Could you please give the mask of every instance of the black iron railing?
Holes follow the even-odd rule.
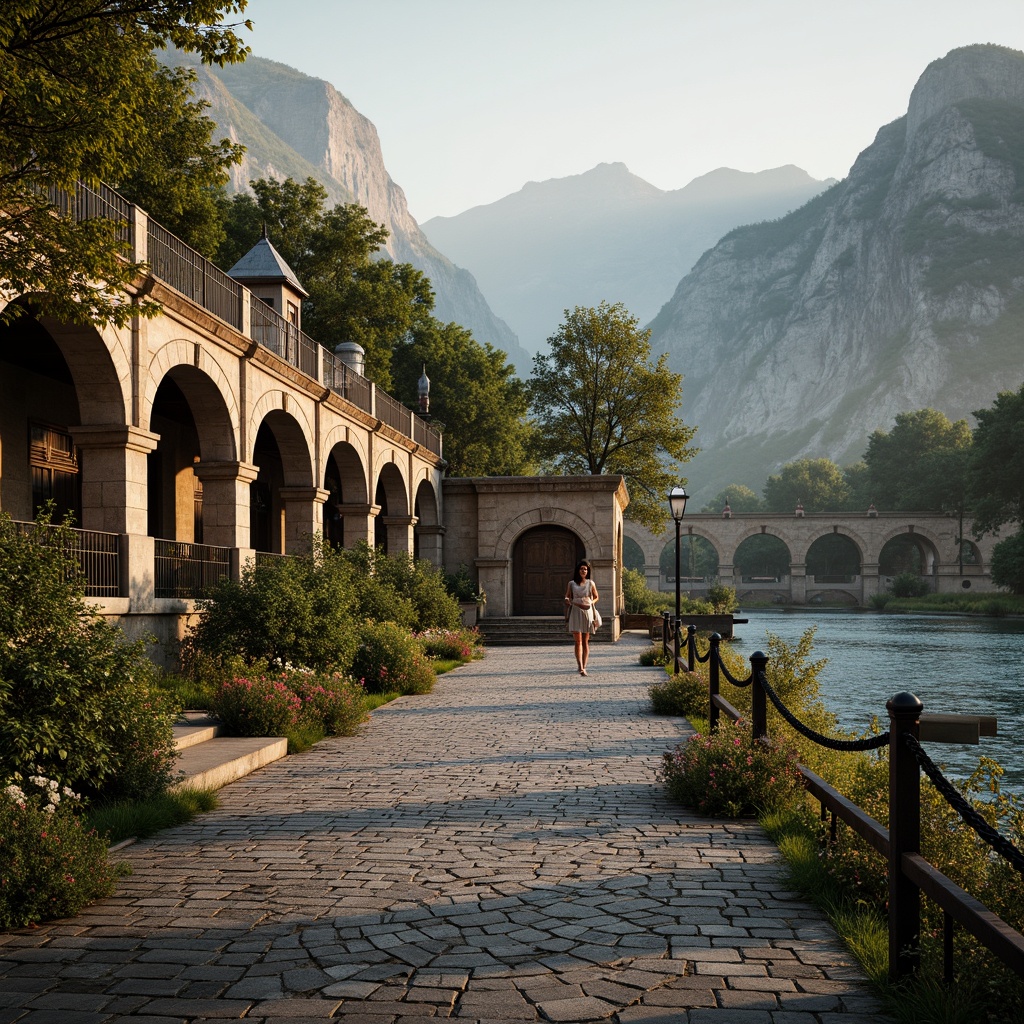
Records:
[[[955,884],[920,855],[920,778],[923,771],[965,824],[1020,873],[1024,873],[1024,854],[991,826],[949,782],[923,749],[921,739],[936,742],[977,742],[979,735],[995,735],[995,719],[984,716],[925,715],[919,698],[908,692],[898,693],[887,703],[890,731],[863,739],[840,739],[823,735],[800,722],[778,697],[766,676],[768,657],[759,651],[750,656],[751,673],[745,679],[734,678],[720,655],[721,635],[712,633],[705,654],[697,653],[696,626],[686,626],[685,667],[692,674],[698,662],[708,664],[709,696],[709,729],[716,729],[721,713],[737,722],[742,716],[719,692],[722,678],[739,687],[751,686],[751,725],[754,738],[768,743],[767,706],[769,700],[790,726],[815,744],[837,751],[863,751],[887,747],[890,761],[889,829],[885,828],[813,772],[801,766],[806,788],[820,802],[822,818],[831,815],[831,833],[834,839],[837,821],[844,821],[888,861],[889,975],[895,982],[914,972],[920,958],[921,894],[933,899],[944,912],[944,975],[948,985],[954,981],[952,928],[959,923],[1018,975],[1024,976],[1024,936]],[[682,620],[666,615],[663,631],[664,650],[668,651],[668,633],[672,636],[674,667],[679,668]]]
[[[120,549],[120,538],[118,534],[72,528],[31,522],[15,521],[16,527],[24,533],[39,531],[52,543],[64,543],[76,559],[85,578],[85,597],[116,598],[121,596]]]
[[[231,548],[158,539],[155,543],[154,571],[155,577],[154,598],[197,599],[203,597],[209,587],[230,575]]]

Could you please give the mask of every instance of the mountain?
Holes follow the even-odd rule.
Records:
[[[385,250],[392,259],[413,264],[430,278],[436,295],[435,316],[442,321],[456,321],[472,331],[476,339],[502,349],[522,374],[528,369],[531,360],[508,325],[495,316],[470,273],[458,267],[430,243],[409,212],[404,193],[386,171],[376,128],[331,84],[274,61],[251,56],[243,64],[212,68],[199,63],[195,56],[172,52],[160,55],[167,63],[192,67],[197,74],[196,95],[210,104],[207,114],[218,123],[219,134],[247,146],[243,163],[234,169],[230,189],[243,191],[250,180],[262,177],[316,179],[326,187],[330,203],[357,202],[391,233]]]
[[[680,190],[663,191],[632,174],[623,163],[602,164],[583,174],[526,185],[519,192],[452,217],[435,217],[421,225],[430,241],[473,274],[494,311],[511,325],[526,348],[536,352],[557,328],[566,308],[621,301],[643,323],[653,317],[703,252],[736,225],[776,217],[799,206],[826,186],[792,165],[753,174],[722,168],[698,178]]]
[[[699,260],[651,324],[653,349],[668,352],[670,366],[685,373],[683,419],[697,426],[701,455],[686,468],[691,487],[705,500],[733,481],[760,489],[767,473],[799,457],[828,456],[844,465],[861,457],[870,431],[891,428],[896,413],[931,406],[956,419],[991,405],[999,390],[1016,389],[1024,376],[1024,54],[1000,46],[980,45],[956,49],[927,67],[910,95],[907,115],[881,128],[844,179],[782,219],[733,230]]]

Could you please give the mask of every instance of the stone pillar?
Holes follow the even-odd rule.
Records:
[[[285,507],[285,529],[284,546],[286,554],[300,554],[308,551],[313,537],[323,533],[322,507],[330,495],[329,491],[316,487],[283,487],[278,490]]]
[[[861,603],[866,606],[870,604],[871,599],[882,591],[878,563],[862,563],[861,572]]]
[[[195,474],[203,484],[203,526],[205,543],[220,546],[245,549],[250,547],[250,505],[251,485],[256,479],[259,471],[257,466],[239,462],[228,461],[224,462],[198,462],[194,467]]]
[[[643,570],[647,587],[651,590],[657,592],[660,588],[660,567],[659,563],[645,563]]]
[[[791,563],[790,568],[790,599],[793,603],[802,604],[806,601],[806,563]]]
[[[374,521],[380,511],[380,506],[365,504],[340,504],[334,505],[334,510],[342,517],[343,535],[343,547],[347,549],[355,547],[360,541],[364,542],[369,546],[374,546]]]
[[[511,588],[511,559],[494,559],[476,558],[475,563],[477,568],[479,587],[486,595],[486,603],[480,610],[481,617],[506,617],[512,615]]]
[[[718,578],[721,584],[736,589],[738,581],[735,576],[735,568],[733,564],[720,562],[718,569]]]
[[[445,527],[438,525],[417,525],[414,532],[418,543],[418,556],[429,561],[434,565],[439,567],[443,566],[443,538],[445,531]]]
[[[157,448],[159,435],[128,425],[86,425],[73,428],[72,433],[75,444],[82,452],[81,482],[82,496],[82,528],[113,533],[146,535],[148,531],[148,485],[147,456]]]
[[[414,550],[413,535],[413,529],[417,521],[416,516],[386,516],[382,519],[387,531],[387,547],[388,553],[393,555],[403,553],[412,555]]]

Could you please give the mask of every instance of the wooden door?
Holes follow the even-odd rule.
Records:
[[[530,529],[518,539],[513,550],[513,615],[563,615],[563,598],[567,582],[571,579],[576,565],[584,556],[583,544],[574,533],[564,527],[547,526]]]

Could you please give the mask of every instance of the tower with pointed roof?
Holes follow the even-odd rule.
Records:
[[[294,272],[269,240],[264,223],[261,236],[256,244],[227,271],[229,276],[243,285],[295,327],[301,330],[301,312],[302,300],[310,294],[303,288]]]

